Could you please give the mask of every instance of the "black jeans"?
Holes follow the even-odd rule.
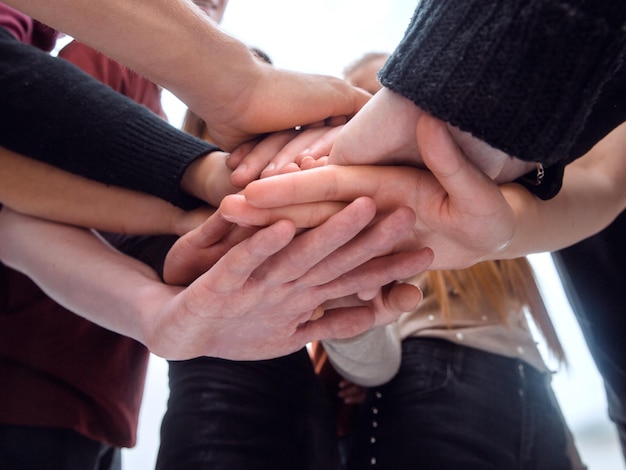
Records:
[[[161,443],[157,464],[157,470],[336,470],[339,466],[334,414],[330,400],[314,372],[306,349],[274,360],[240,362],[205,357],[187,361],[169,362],[170,396],[161,431]]]
[[[121,470],[121,450],[89,439],[72,430],[56,428],[7,425],[1,424],[0,429],[0,468],[9,470]]]
[[[521,361],[454,344],[443,340],[424,338],[411,338],[403,341],[403,359],[400,371],[389,383],[371,390],[361,415],[348,465],[349,470],[376,469],[394,470],[415,469],[511,470],[518,469],[549,470],[568,470],[572,468],[568,457],[569,435],[549,384],[549,378]]]

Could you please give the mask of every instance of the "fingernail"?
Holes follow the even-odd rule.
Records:
[[[253,225],[236,216],[226,214],[222,214],[222,217],[227,221],[242,227],[249,228],[253,227]]]
[[[234,169],[232,174],[236,174],[245,173],[247,169],[247,165],[245,164],[241,164],[235,170]]]

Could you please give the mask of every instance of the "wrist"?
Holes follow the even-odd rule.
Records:
[[[202,200],[207,201],[208,195],[205,183],[210,176],[210,167],[209,158],[214,152],[210,152],[193,161],[186,169],[181,180],[181,189],[188,194]]]
[[[171,286],[156,280],[137,289],[135,299],[135,309],[131,316],[136,320],[131,327],[133,332],[129,335],[146,346],[155,355],[168,359],[178,351],[170,345],[177,343],[171,341],[167,325],[168,313],[173,310],[179,295],[183,288],[178,286]]]
[[[539,200],[521,185],[516,183],[511,183],[500,186],[503,194],[513,213],[513,230],[509,241],[499,250],[487,258],[490,259],[508,259],[520,257],[536,251],[531,245],[533,231],[541,229],[535,222],[539,216],[537,211]]]

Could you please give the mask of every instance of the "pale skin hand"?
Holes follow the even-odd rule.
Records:
[[[243,187],[249,181],[274,173],[288,171],[287,166],[292,162],[299,172],[298,163],[302,157],[312,158],[327,154],[332,142],[332,136],[340,129],[321,126],[300,131],[293,130],[275,133],[260,141],[245,144],[226,160],[230,166],[238,164],[238,170],[232,176],[232,182]],[[256,230],[230,226],[226,221],[221,220],[221,227],[211,224],[205,224],[177,241],[167,255],[164,270],[164,277],[167,282],[180,285],[189,284],[208,269],[233,246],[246,238]],[[371,298],[366,302],[355,296],[324,303],[326,309],[362,306],[370,306],[375,309],[378,321],[388,323],[395,320],[398,314],[415,308],[421,299],[421,292],[412,285],[403,285],[395,283],[382,290],[377,286],[371,290]],[[208,201],[214,201],[207,191],[215,190],[219,179],[226,179],[214,175],[223,174],[223,165],[211,170],[208,163],[201,162],[193,167],[189,173],[195,174],[194,178],[183,178],[183,187],[188,189],[194,185],[203,189],[190,191]],[[385,312],[391,312],[385,320]],[[276,168],[267,167],[268,162]],[[218,198],[224,197],[221,193]]]
[[[223,152],[216,151],[210,153],[195,160],[186,170],[181,181],[181,189],[190,194],[206,202],[214,207],[218,207],[221,201],[226,195],[236,193],[242,188],[231,184],[231,176],[232,172],[227,166],[228,154]]]
[[[69,309],[100,325],[139,340],[156,354],[169,359],[185,359],[205,355],[243,360],[277,357],[297,350],[317,338],[353,336],[377,324],[378,317],[373,309],[366,306],[331,308],[318,320],[309,321],[316,306],[327,299],[347,296],[363,286],[382,285],[397,277],[407,277],[426,268],[433,257],[429,251],[377,258],[362,264],[373,252],[386,252],[395,241],[389,225],[407,229],[413,220],[410,211],[401,211],[380,226],[360,236],[361,240],[350,242],[350,238],[372,219],[375,209],[371,201],[362,199],[336,216],[333,225],[326,224],[307,232],[294,240],[295,228],[289,221],[282,221],[259,231],[230,250],[210,269],[187,288],[163,284],[147,266],[112,249],[88,231],[25,216],[6,209],[0,211],[0,258],[8,265],[29,275],[54,299]],[[383,321],[399,315],[400,311],[383,313]],[[391,309],[403,302],[391,299],[386,305]],[[38,243],[43,236],[51,243]],[[68,282],[75,288],[66,289]]]
[[[207,122],[211,136],[220,147],[228,151],[257,136],[269,132],[288,129],[337,117],[351,117],[366,103],[371,95],[335,77],[304,74],[277,69],[256,59],[245,44],[223,32],[201,9],[184,0],[110,0],[96,3],[90,0],[61,0],[53,2],[43,2],[35,0],[8,0],[8,4],[45,23],[86,43],[174,93]]]
[[[0,147],[0,202],[5,205],[23,213],[73,225],[126,234],[173,234],[182,235],[206,220],[212,211],[208,207],[187,212],[167,202],[153,196],[96,182],[64,171],[46,164],[20,155]]]
[[[501,186],[503,193],[513,209],[518,220],[516,233],[504,252],[507,257],[515,257],[532,252],[542,252],[553,251],[569,246],[595,234],[609,225],[626,207],[626,166],[624,162],[626,158],[626,122],[615,129],[593,147],[589,152],[566,167],[562,189],[555,197],[547,201],[540,200],[518,185],[513,184]]]
[[[398,277],[404,277],[403,271],[421,271],[430,260],[430,253],[405,253],[398,257],[384,257],[366,261],[378,253],[388,251],[398,237],[390,232],[391,225],[402,231],[410,226],[411,216],[404,210],[342,247],[343,243],[357,234],[374,217],[374,208],[370,201],[360,199],[328,223],[300,235],[274,256],[273,253],[287,244],[295,234],[295,227],[287,221],[281,221],[256,233],[223,256],[211,269],[190,285],[189,289],[197,289],[201,282],[203,287],[198,300],[205,312],[203,320],[197,323],[186,315],[180,320],[194,323],[192,331],[204,331],[199,340],[212,344],[212,355],[237,359],[257,359],[290,353],[319,336],[351,336],[378,323],[372,308],[355,307],[328,310],[319,320],[308,322],[314,308],[326,299],[343,297],[356,291],[362,286],[382,285]],[[168,338],[173,343],[182,344],[175,322],[167,328],[158,328],[162,338]],[[211,313],[206,313],[208,304],[217,317],[218,322],[212,333],[203,324]],[[259,244],[259,250],[251,250],[249,244]],[[193,303],[191,310],[200,308]],[[390,321],[387,313],[383,321]]]
[[[305,158],[316,160],[328,155],[335,137],[340,130],[342,126],[320,126],[298,131],[293,130],[274,133],[261,140],[247,143],[234,150],[227,160],[227,165],[233,170],[232,181],[236,186],[243,187],[257,179],[295,171],[299,171]]]
[[[330,213],[332,208],[327,201],[337,203],[350,201],[362,195],[370,196],[376,203],[378,211],[384,213],[400,206],[411,207],[416,213],[416,222],[412,230],[398,246],[411,249],[430,247],[436,254],[431,269],[454,269],[463,268],[501,251],[510,243],[516,228],[513,210],[507,203],[497,185],[468,161],[452,139],[445,124],[425,114],[416,126],[420,152],[431,171],[407,167],[329,166],[270,178],[253,182],[243,191],[243,196],[230,196],[223,201],[222,212],[227,219],[239,223],[262,226],[268,224],[280,213],[266,208],[275,208],[293,204],[308,204],[299,211],[292,207],[289,212],[298,226],[311,226]]]
[[[393,183],[414,174],[414,179],[406,188],[409,194],[419,195],[412,207],[409,201],[402,202],[413,208],[417,213],[416,239],[435,250],[435,260],[431,269],[452,269],[471,265],[484,259],[507,259],[534,253],[558,250],[589,237],[607,226],[626,208],[626,167],[624,163],[626,144],[626,123],[616,128],[586,154],[566,167],[562,189],[556,197],[547,201],[539,200],[519,184],[506,184],[499,187],[470,164],[443,124],[431,117],[421,120],[417,127],[417,137],[424,160],[434,174],[411,170],[398,177]],[[384,168],[358,170],[332,167],[282,176],[277,180],[253,182],[246,190],[245,197],[228,197],[223,206],[224,215],[230,220],[251,224],[268,224],[278,213],[287,214],[303,227],[327,218],[337,207],[327,202],[308,204],[306,211],[296,210],[297,206],[276,208],[289,203],[297,204],[317,200],[345,201],[355,194],[370,194],[379,206],[388,204],[389,198],[377,199],[389,191],[394,198],[389,179],[383,178]],[[272,184],[273,192],[264,192],[264,185]],[[395,197],[402,197],[403,190],[396,190]],[[309,188],[306,194],[301,188]]]
[[[190,283],[216,263],[231,247],[248,237],[259,229],[247,229],[235,226],[223,219],[220,209],[210,220],[177,241],[167,255],[164,268],[164,277],[167,282],[183,285]],[[342,252],[349,256],[353,263],[358,263],[357,250],[362,250],[360,262],[365,262],[380,254],[387,254],[382,247],[392,248],[397,240],[401,238],[402,226],[408,222],[407,216],[413,221],[413,215],[403,208],[383,218],[363,233],[357,236],[359,226],[348,227],[339,225],[344,215],[338,218],[336,213],[341,211],[346,205],[342,204],[340,208],[336,208],[327,216],[326,230],[336,227],[337,232],[331,232],[325,243],[332,243],[332,239],[341,236],[341,230],[349,230],[356,239],[332,255],[333,259]],[[384,291],[385,295],[382,299],[375,297],[381,284],[375,284],[373,298],[367,303],[384,310],[388,301],[406,311],[417,305],[413,300],[410,304],[402,305],[402,296],[396,293],[415,289],[409,285],[398,285]],[[314,241],[319,235],[304,232],[293,242],[299,246],[313,237]],[[312,252],[310,256],[320,256],[313,244],[297,257],[305,259],[304,253]],[[329,258],[321,263],[336,271],[337,268]],[[333,301],[335,305],[343,305],[341,298]],[[360,205],[372,203],[364,200],[356,201]],[[354,211],[354,205],[342,211]],[[369,248],[361,248],[368,243],[373,243]],[[393,227],[393,233],[386,232]],[[281,211],[276,211],[277,217]],[[382,240],[385,244],[381,245]]]
[[[424,159],[415,138],[415,131],[418,120],[427,114],[407,98],[382,87],[357,115],[344,126],[335,141],[329,156],[329,163],[338,165],[371,164],[381,165],[398,164],[424,168]],[[512,181],[534,169],[536,164],[512,158],[455,127],[449,126],[449,130],[456,142],[474,164],[495,181],[500,183]]]

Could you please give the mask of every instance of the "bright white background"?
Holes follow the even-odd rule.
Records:
[[[409,21],[416,4],[415,0],[399,0],[384,2],[369,0],[329,0],[307,1],[279,0],[230,0],[222,27],[248,44],[259,47],[271,56],[276,66],[281,68],[340,76],[345,66],[368,51],[393,51]],[[569,371],[560,371],[555,375],[554,387],[584,459],[590,470],[624,470],[614,430],[607,419],[605,399],[601,381],[591,360],[548,256],[540,255],[532,257],[538,268],[551,313],[567,352],[571,365]],[[154,468],[160,422],[167,400],[167,364],[160,358],[152,357],[140,420],[138,443],[134,449],[124,451],[124,466],[126,470],[148,470]],[[172,124],[180,125],[184,108],[167,92],[164,96],[164,103]]]

